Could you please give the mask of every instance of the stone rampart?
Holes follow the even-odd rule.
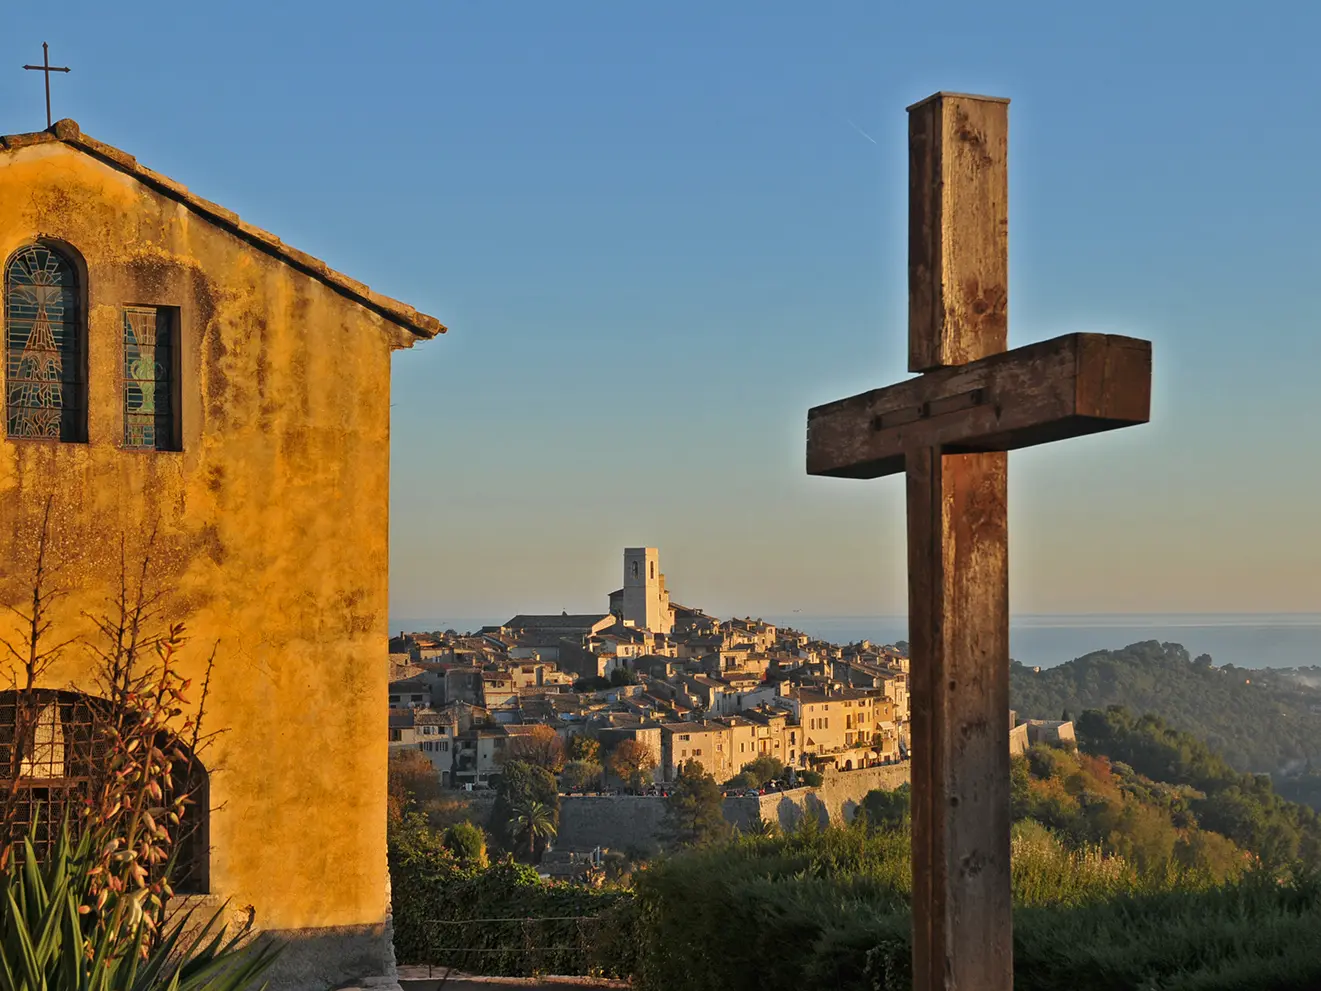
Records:
[[[864,797],[874,789],[892,790],[910,781],[910,762],[903,762],[849,771],[826,772],[821,786],[798,788],[751,798],[725,799],[725,817],[742,829],[750,829],[758,819],[787,828],[794,827],[806,814],[813,814],[823,825],[833,821],[851,822]]]
[[[659,847],[660,824],[665,810],[665,799],[655,796],[608,795],[561,796],[560,823],[555,844],[556,848],[580,850],[601,846],[623,851],[654,853]]]
[[[826,772],[821,787],[805,787],[748,798],[725,798],[723,809],[725,818],[743,830],[752,829],[759,820],[789,828],[810,813],[822,822],[851,820],[865,795],[873,789],[893,789],[910,780],[909,762],[904,762],[850,771]],[[588,849],[598,846],[649,853],[659,849],[660,827],[666,800],[656,796],[591,795],[587,796],[561,796],[561,815],[556,847],[564,849]]]

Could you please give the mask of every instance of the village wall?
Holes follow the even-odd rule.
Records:
[[[816,815],[822,823],[834,820],[851,821],[865,794],[874,789],[893,789],[910,780],[909,761],[869,768],[826,773],[822,786],[798,788],[751,798],[725,798],[723,810],[726,819],[743,830],[752,829],[758,819],[790,828],[808,814]],[[656,796],[601,795],[597,796],[561,796],[560,825],[555,847],[578,850],[601,846],[623,851],[653,852],[658,849],[666,799]]]
[[[1011,756],[1019,756],[1025,754],[1030,746],[1028,724],[1019,724],[1010,728],[1009,748]]]
[[[743,830],[751,828],[757,819],[786,828],[794,827],[807,814],[815,815],[823,825],[833,821],[851,821],[865,796],[874,789],[892,790],[910,781],[910,761],[848,771],[826,772],[822,786],[800,788],[748,798],[725,799],[724,816]]]
[[[581,850],[600,846],[623,851],[633,850],[644,853],[653,853],[659,848],[660,827],[665,808],[665,799],[657,796],[605,795],[561,796],[560,824],[555,846],[559,848]]]

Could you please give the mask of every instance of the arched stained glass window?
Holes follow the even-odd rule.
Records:
[[[77,442],[85,439],[84,360],[77,271],[68,259],[45,244],[33,244],[19,250],[7,263],[4,275],[5,307],[5,401],[7,434],[16,438],[42,438]]]

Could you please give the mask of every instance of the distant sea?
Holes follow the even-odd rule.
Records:
[[[1011,618],[1010,655],[1025,665],[1050,667],[1100,649],[1117,649],[1136,642],[1151,640],[1181,643],[1193,657],[1208,653],[1217,665],[1230,663],[1243,668],[1321,666],[1321,613],[1315,614],[1150,614],[1022,615]],[[904,616],[824,617],[798,615],[762,617],[778,626],[791,626],[817,638],[840,644],[866,639],[883,644],[907,639],[907,622]],[[508,615],[496,618],[391,619],[391,632],[455,629],[463,633],[506,621]]]

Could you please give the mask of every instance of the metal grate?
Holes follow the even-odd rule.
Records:
[[[75,834],[80,824],[81,802],[90,795],[104,769],[106,749],[103,733],[109,719],[106,703],[77,693],[37,689],[0,692],[0,841],[0,847],[15,842],[14,857],[21,862],[24,836],[29,837],[39,860],[50,856],[66,818]],[[173,885],[178,893],[206,893],[209,880],[208,781],[204,766],[191,754],[188,760],[174,763],[173,773],[175,794],[184,789],[192,798],[176,831],[177,853]]]
[[[24,834],[30,838],[39,859],[49,855],[65,819],[76,822],[81,800],[88,794],[94,762],[94,713],[87,699],[68,693],[40,691],[0,693],[0,786],[3,790],[5,814],[3,842],[20,841]],[[21,847],[16,849],[16,855],[22,856]]]
[[[23,248],[10,259],[5,271],[5,396],[7,433],[13,437],[80,441],[84,439],[84,385],[81,329],[78,310],[79,294],[75,269],[67,259],[43,244]]]
[[[190,755],[186,764],[176,764],[174,768],[174,794],[185,793],[191,797],[175,833],[176,853],[172,887],[177,894],[206,894],[209,890],[209,780],[203,765],[195,756]]]

